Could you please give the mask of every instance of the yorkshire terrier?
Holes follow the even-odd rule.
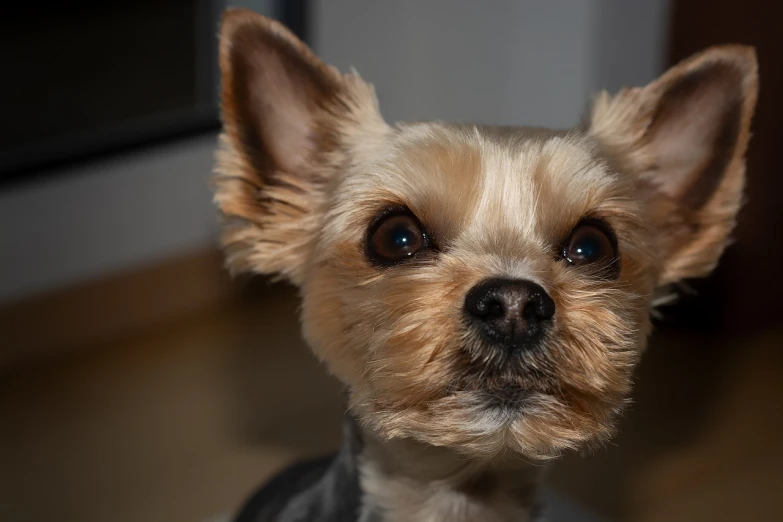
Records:
[[[708,275],[727,245],[743,195],[745,155],[757,93],[757,64],[753,48],[734,45],[711,48],[680,63],[647,86],[598,95],[582,125],[567,131],[430,122],[386,124],[372,88],[355,73],[344,74],[325,64],[282,25],[246,10],[231,10],[224,15],[220,40],[223,133],[217,157],[215,198],[225,222],[222,240],[231,271],[278,275],[300,290],[303,335],[315,353],[346,388],[345,442],[335,457],[297,465],[268,483],[239,514],[240,521],[489,522],[539,520],[537,488],[544,460],[607,441],[630,393],[632,372],[645,348],[655,305],[680,280]]]

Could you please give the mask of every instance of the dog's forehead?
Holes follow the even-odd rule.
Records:
[[[579,133],[523,128],[510,128],[427,123],[400,126],[394,138],[365,163],[356,165],[347,174],[336,194],[342,206],[359,204],[363,207],[384,203],[405,205],[429,227],[441,235],[453,238],[462,235],[477,236],[490,233],[496,236],[501,232],[540,238],[560,234],[586,214],[595,210],[616,191],[616,178],[594,152],[590,141]]]

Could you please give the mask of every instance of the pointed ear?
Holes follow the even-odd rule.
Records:
[[[343,163],[350,159],[352,140],[358,142],[358,136],[385,131],[386,126],[379,112],[373,89],[355,74],[344,75],[323,63],[300,41],[281,24],[246,10],[229,10],[224,14],[220,36],[220,65],[222,76],[221,110],[224,130],[216,166],[216,202],[226,220],[222,240],[231,270],[278,274],[298,284],[319,227],[328,184]]]
[[[714,268],[728,241],[741,202],[745,176],[744,156],[750,135],[750,122],[755,107],[758,86],[756,57],[752,48],[739,46],[724,46],[711,48],[677,65],[647,87],[623,90],[612,98],[603,92],[594,103],[588,131],[595,137],[604,153],[618,169],[634,176],[642,198],[646,203],[652,225],[657,232],[663,270],[659,283],[665,285],[686,278],[705,276]]]

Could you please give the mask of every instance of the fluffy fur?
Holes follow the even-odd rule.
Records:
[[[682,63],[646,87],[599,95],[584,125],[568,131],[429,123],[388,125],[381,117],[373,89],[354,73],[344,75],[320,62],[303,44],[277,23],[245,11],[230,11],[224,19],[220,48],[224,132],[217,161],[216,201],[226,219],[223,238],[230,270],[279,275],[301,288],[303,333],[312,349],[347,387],[350,408],[372,440],[442,448],[480,463],[496,463],[510,458],[543,459],[608,438],[630,392],[632,372],[647,341],[654,296],[680,279],[708,275],[727,244],[742,197],[745,153],[757,88],[756,60],[752,49],[738,46],[715,47]],[[555,319],[542,348],[513,357],[490,347],[467,325],[463,309],[466,292],[477,283],[492,277],[532,280],[543,287],[556,303]],[[406,206],[428,229],[437,247],[395,267],[377,267],[365,258],[367,228],[386,207]],[[613,279],[592,268],[571,266],[558,256],[571,230],[585,217],[600,218],[615,232],[619,249],[619,276]],[[369,459],[364,486],[372,490],[378,460]]]

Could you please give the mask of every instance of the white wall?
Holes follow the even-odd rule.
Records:
[[[217,226],[216,214],[210,204],[209,180],[213,153],[216,141],[215,136],[206,136],[69,169],[41,181],[0,192],[0,301],[57,288],[101,275],[162,259],[171,255],[199,249],[214,242]]]
[[[376,85],[387,120],[440,118],[502,124],[571,125],[581,116],[590,93],[600,88],[647,82],[659,72],[662,64],[668,2],[664,0],[374,0],[315,0],[313,21],[315,51],[345,71],[351,66]],[[35,183],[0,192],[0,302],[68,286],[81,281],[215,245],[217,223],[208,185],[215,136],[206,136],[78,167]],[[230,3],[269,11],[269,0],[245,0]]]
[[[315,0],[314,43],[320,55],[343,70],[355,67],[363,77],[376,86],[384,114],[389,121],[436,118],[504,124],[544,125],[562,127],[576,123],[585,109],[590,96],[596,89],[646,82],[658,73],[663,63],[668,0],[400,0],[392,2],[353,0]]]

